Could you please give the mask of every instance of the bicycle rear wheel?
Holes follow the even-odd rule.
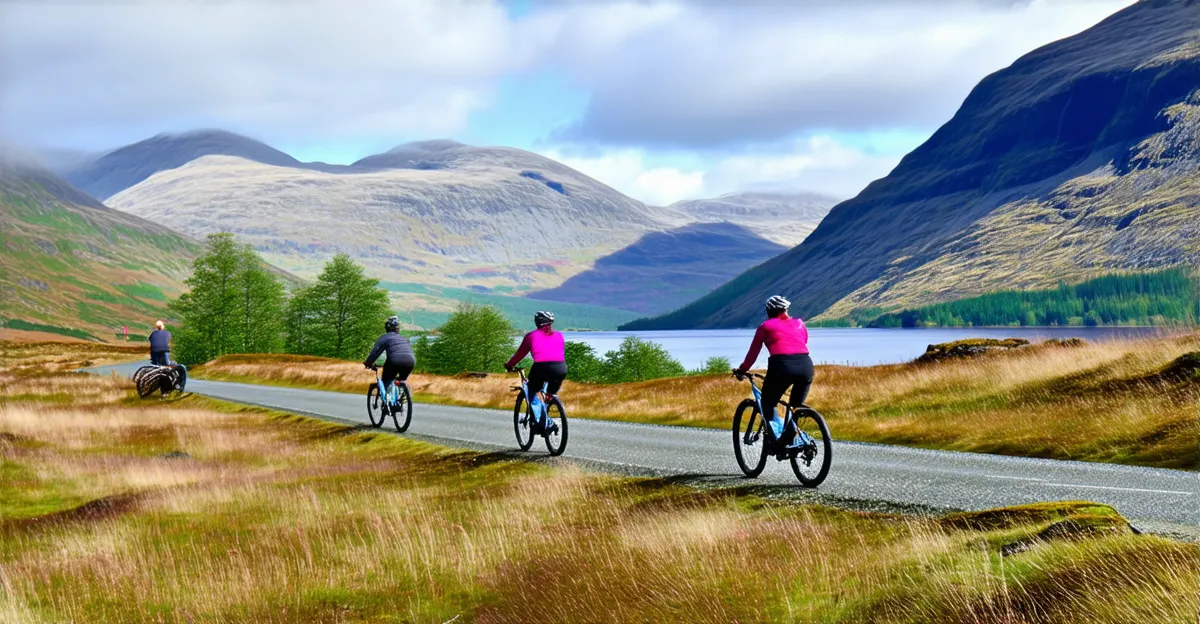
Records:
[[[764,469],[767,457],[766,446],[766,437],[763,428],[764,423],[762,419],[756,402],[751,399],[746,399],[738,406],[733,420],[732,433],[735,456],[739,466],[745,475],[750,478],[758,477]]]
[[[565,407],[558,397],[554,397],[546,404],[547,412],[547,427],[553,431],[544,435],[548,451],[551,456],[557,456],[562,454],[566,448],[568,437],[568,422]],[[552,422],[555,426],[548,424]]]
[[[367,409],[370,423],[373,427],[380,428],[383,424],[386,417],[386,407],[380,393],[378,384],[371,384],[368,389],[367,398]]]
[[[514,416],[514,429],[519,448],[523,451],[528,451],[533,444],[534,436],[532,429],[532,415],[529,410],[523,393],[518,393],[514,407],[513,418]]]
[[[832,450],[832,439],[827,424],[822,416],[811,408],[802,407],[793,410],[798,439],[802,438],[799,432],[807,434],[809,441],[800,448],[790,460],[793,472],[804,487],[814,488],[821,484],[827,476],[831,466]]]
[[[399,389],[399,397],[398,404],[392,413],[393,420],[397,431],[403,433],[408,429],[411,423],[412,411],[412,405],[411,394],[407,384],[402,384]]]

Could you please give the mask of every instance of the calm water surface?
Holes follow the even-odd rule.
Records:
[[[869,365],[910,361],[924,353],[928,345],[969,338],[1022,338],[1035,342],[1051,338],[1077,337],[1094,342],[1116,339],[1164,334],[1167,330],[1154,328],[946,328],[924,329],[865,329],[811,328],[809,346],[814,360],[820,364]],[[564,332],[567,340],[589,343],[599,354],[616,349],[625,337],[631,335],[660,344],[687,368],[698,368],[708,357],[723,356],[736,366],[746,354],[754,333],[751,329],[621,332]],[[767,352],[763,349],[756,366],[766,367]]]

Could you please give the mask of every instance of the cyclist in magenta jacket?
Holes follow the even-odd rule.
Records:
[[[565,360],[565,340],[562,334],[553,329],[554,315],[547,311],[537,311],[534,318],[536,329],[526,334],[516,352],[505,365],[506,370],[511,372],[517,364],[531,353],[534,362],[528,373],[528,387],[534,395],[531,402],[533,412],[537,417],[536,425],[541,426],[543,417],[542,400],[538,394],[545,385],[545,393],[550,396],[557,395],[567,374],[568,370]]]
[[[807,347],[808,331],[802,320],[788,316],[789,301],[781,296],[773,296],[766,303],[767,320],[758,327],[751,346],[743,363],[738,367],[737,372],[742,375],[754,365],[764,343],[769,350],[768,370],[762,388],[762,406],[770,412],[765,415],[777,440],[783,437],[783,420],[775,414],[775,407],[790,386],[792,390],[788,404],[792,408],[802,405],[807,398],[814,376],[814,366]]]

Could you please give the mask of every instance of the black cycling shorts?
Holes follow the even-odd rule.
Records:
[[[415,360],[403,360],[391,361],[389,360],[384,363],[382,370],[381,379],[386,389],[396,378],[403,382],[407,380],[415,366]]]
[[[790,387],[792,390],[788,404],[791,408],[802,405],[807,398],[815,373],[812,358],[807,354],[790,354],[788,355],[771,355],[768,361],[768,371],[762,387],[762,407],[767,410],[773,409]]]
[[[528,380],[531,393],[542,391],[543,384],[547,386],[546,394],[555,395],[560,391],[562,383],[567,375],[568,369],[565,361],[557,362],[542,362],[534,363],[529,370]]]

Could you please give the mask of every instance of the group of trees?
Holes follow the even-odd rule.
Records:
[[[334,256],[314,283],[294,290],[289,298],[282,278],[247,245],[236,242],[230,233],[208,235],[205,250],[193,263],[193,275],[184,281],[191,289],[169,305],[173,316],[180,324],[173,334],[174,358],[186,364],[200,363],[231,353],[271,353],[285,350],[290,353],[346,358],[361,357],[381,330],[381,321],[391,313],[387,293],[345,254]]]
[[[1194,324],[1200,314],[1197,282],[1186,269],[1169,269],[1164,271],[1104,276],[1072,286],[1063,284],[1053,289],[1029,291],[1005,291],[972,298],[884,314],[879,309],[856,311],[851,317],[828,325],[855,325],[877,327],[977,326],[1073,326]]]
[[[193,275],[185,281],[191,290],[170,304],[179,325],[174,332],[174,359],[187,364],[201,363],[227,354],[283,352],[355,360],[363,358],[382,329],[382,321],[391,314],[388,293],[344,253],[331,258],[315,281],[287,292],[281,275],[271,269],[248,245],[236,242],[230,233],[208,235],[205,252],[193,262]],[[464,372],[500,372],[516,346],[519,330],[495,307],[464,304],[432,335],[424,334],[413,340],[419,372],[448,375]],[[617,349],[600,356],[587,343],[567,342],[565,355],[572,380],[591,383],[623,383],[687,375],[725,373],[731,368],[727,358],[711,358],[701,368],[688,371],[659,344],[628,336]]]
[[[515,349],[519,332],[497,308],[463,304],[434,335],[422,335],[413,342],[418,371],[444,375],[451,375],[466,372],[500,372]],[[688,375],[724,373],[731,369],[727,358],[711,358],[699,369],[688,371],[660,345],[630,336],[618,348],[599,357],[590,345],[579,342],[567,342],[565,352],[570,379],[587,383],[622,383]],[[522,365],[527,367],[532,363],[527,359]]]

